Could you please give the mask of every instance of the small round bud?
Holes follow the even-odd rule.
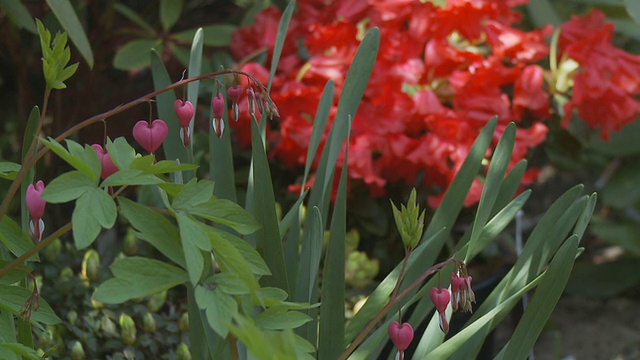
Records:
[[[178,360],[191,360],[192,356],[188,347],[185,343],[180,343],[180,344],[176,350],[176,356]]]
[[[100,264],[100,258],[98,252],[92,249],[90,249],[85,253],[82,264],[82,277],[87,280],[91,282],[95,281],[98,277]]]
[[[71,358],[74,360],[81,360],[85,359],[85,353],[81,343],[78,340],[74,341],[72,346],[71,349]]]
[[[167,297],[167,293],[166,290],[155,294],[151,296],[147,302],[147,307],[150,312],[156,312],[161,309],[164,305]]]
[[[157,327],[156,321],[152,313],[146,313],[143,318],[143,327],[145,332],[149,333],[153,333],[156,331]]]
[[[120,317],[119,322],[121,329],[121,340],[127,345],[133,345],[136,340],[136,329],[135,324],[132,318],[128,315],[123,313]]]
[[[184,313],[180,318],[178,322],[178,327],[181,332],[187,332],[189,329],[189,320],[188,313]]]

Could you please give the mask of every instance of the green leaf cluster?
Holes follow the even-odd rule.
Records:
[[[78,67],[78,63],[68,65],[71,57],[70,49],[67,45],[67,33],[57,33],[52,43],[51,34],[44,26],[40,20],[36,19],[37,30],[40,37],[40,42],[42,51],[43,71],[48,90],[49,89],[62,89],[66,88],[64,82],[72,76],[76,71]]]
[[[416,201],[417,192],[414,187],[406,206],[403,203],[400,210],[391,202],[393,214],[399,233],[406,248],[413,250],[418,244],[423,232],[425,211],[420,212],[419,206]]]

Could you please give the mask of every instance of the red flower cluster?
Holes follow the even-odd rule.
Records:
[[[419,182],[433,190],[428,203],[437,207],[443,193],[459,169],[478,133],[492,116],[499,115],[499,125],[494,140],[498,139],[508,123],[514,121],[519,124],[512,165],[524,158],[529,150],[543,142],[547,134],[546,121],[551,111],[544,70],[535,63],[549,56],[546,41],[553,29],[547,27],[527,32],[512,27],[521,17],[512,7],[524,4],[528,0],[450,0],[442,7],[416,0],[300,0],[292,20],[271,92],[272,98],[281,111],[280,121],[269,134],[273,147],[271,154],[288,167],[298,167],[304,164],[314,116],[322,90],[328,80],[335,80],[337,93],[334,110],[346,73],[365,30],[375,26],[381,30],[381,45],[370,81],[352,127],[348,168],[350,178],[366,185],[373,196],[383,196],[388,183],[402,182],[415,186]],[[575,19],[563,26],[562,48],[586,69],[575,78],[574,98],[567,104],[567,114],[575,107],[592,124],[586,106],[600,106],[594,113],[604,129],[618,128],[637,112],[637,105],[630,95],[638,92],[638,59],[610,46],[611,27],[590,17]],[[234,32],[231,50],[236,59],[245,59],[260,49],[268,49],[269,59],[273,49],[280,13],[276,8],[269,8],[257,14],[254,24]],[[267,82],[269,64],[247,63],[242,69]],[[250,127],[242,120],[234,126],[241,143],[248,143]],[[467,198],[466,205],[471,205],[479,199],[482,183],[477,180]],[[533,169],[526,175],[526,181],[535,181],[537,171]],[[620,120],[613,123],[601,114],[605,111]],[[599,31],[584,31],[583,21]],[[589,101],[592,96],[605,97],[607,101]]]
[[[580,65],[578,72],[573,79],[574,83],[571,100],[564,105],[565,115],[562,123],[566,126],[575,108],[579,115],[591,128],[600,128],[601,138],[608,139],[611,130],[620,130],[623,126],[636,119],[640,109],[640,103],[635,99],[640,92],[640,56],[632,55],[614,46],[611,41],[614,31],[613,24],[605,22],[605,15],[598,11],[594,11],[582,18],[574,17],[562,26],[562,31],[559,45],[566,55]]]

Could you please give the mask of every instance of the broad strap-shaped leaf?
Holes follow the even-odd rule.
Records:
[[[106,281],[98,287],[94,294],[94,298],[99,301],[110,304],[118,304],[131,299],[147,296],[166,290],[183,283],[188,280],[188,275],[184,270],[162,261],[140,257],[128,257],[116,260],[110,267],[114,277]]]
[[[319,333],[319,349],[318,354],[320,360],[325,359],[329,360],[338,358],[343,349],[340,345],[344,342],[345,322],[344,306],[345,292],[345,247],[346,225],[347,171],[348,147],[347,147],[335,203],[332,217],[329,241],[324,262],[324,269],[322,279],[322,300],[320,310]]]
[[[203,44],[208,46],[223,47],[228,46],[231,42],[231,37],[234,31],[237,30],[237,26],[230,24],[213,24],[201,27],[203,34]],[[190,41],[195,38],[195,35],[199,29],[189,29],[177,33],[173,35],[173,38],[184,41]],[[194,77],[190,72],[189,77]]]
[[[253,209],[252,208],[254,218],[263,226],[255,232],[256,240],[256,248],[262,255],[273,275],[268,277],[263,277],[264,285],[268,286],[272,285],[288,291],[288,275],[285,268],[283,247],[279,234],[279,226],[275,210],[275,200],[272,180],[267,157],[256,119],[252,113],[252,153],[253,195],[252,199]]]
[[[267,87],[267,91],[269,92],[272,84],[281,54],[284,43],[289,26],[290,21],[296,4],[296,0],[290,0],[288,4],[283,13],[279,23],[271,61],[271,66],[269,79]]]
[[[89,68],[92,68],[94,63],[92,50],[84,30],[69,0],[46,0],[47,4],[50,8],[62,26],[67,32],[72,41],[88,64]]]
[[[527,357],[547,322],[564,289],[572,270],[578,249],[579,237],[573,234],[560,248],[546,271],[545,275],[520,320],[510,339],[503,356],[498,356],[499,359],[523,359]]]

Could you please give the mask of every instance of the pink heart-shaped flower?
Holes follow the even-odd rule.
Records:
[[[449,303],[450,299],[450,294],[448,289],[444,288],[440,289],[440,288],[433,287],[430,291],[430,297],[436,308],[439,313],[443,313]]]
[[[194,114],[194,109],[193,104],[189,101],[184,101],[177,99],[174,104],[174,109],[178,117],[181,127],[188,127]]]
[[[150,125],[147,121],[143,120],[138,121],[134,126],[133,131],[133,137],[141,146],[151,154],[153,154],[160,146],[168,134],[168,128],[166,123],[160,119],[156,119]]]
[[[109,154],[103,149],[101,145],[97,144],[92,144],[91,146],[96,152],[100,161],[101,165],[101,179],[105,179],[111,175],[119,170],[113,162]]]
[[[44,182],[40,180],[35,184],[29,184],[27,189],[25,198],[26,206],[30,215],[32,219],[40,219],[44,214],[46,202],[40,197],[45,188]]]
[[[399,351],[403,351],[407,349],[413,339],[414,333],[412,326],[408,323],[403,323],[401,324],[396,321],[394,321],[389,324],[388,329],[388,333],[389,337],[395,346]]]

